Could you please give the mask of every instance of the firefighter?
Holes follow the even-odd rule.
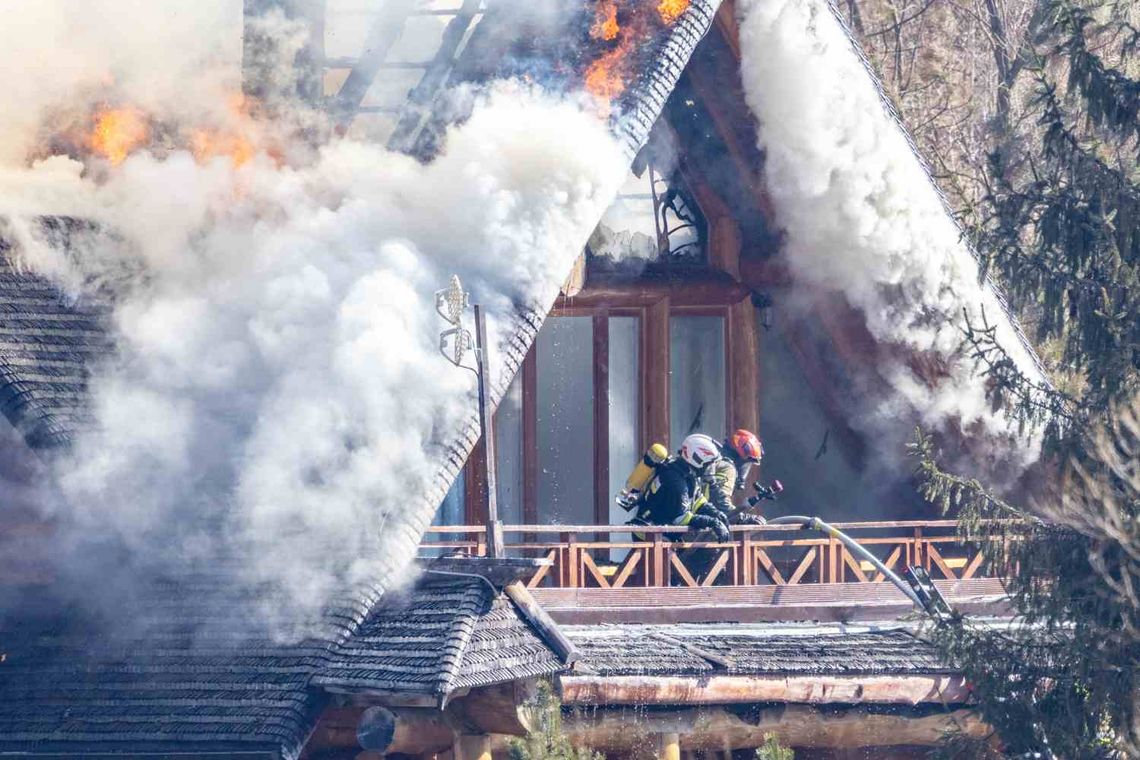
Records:
[[[705,494],[711,475],[711,468],[720,458],[721,454],[715,441],[706,435],[697,434],[686,437],[676,456],[659,465],[643,496],[643,503],[636,522],[658,525],[683,525],[693,531],[712,530],[719,541],[727,541],[731,538],[727,516],[710,504]]]
[[[763,456],[763,447],[757,436],[750,431],[738,429],[717,445],[720,457],[711,467],[712,482],[709,491],[709,500],[718,511],[729,516],[731,522],[737,524],[761,524],[765,522],[763,518],[748,511],[744,508],[737,508],[733,502],[733,496],[736,490],[743,488],[746,484],[751,467],[759,464]]]

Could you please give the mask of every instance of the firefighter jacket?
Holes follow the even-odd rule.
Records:
[[[693,530],[712,529],[722,541],[728,539],[727,517],[708,503],[705,491],[707,484],[693,468],[681,459],[671,459],[658,467],[655,475],[648,485],[638,517],[644,524],[686,526]]]
[[[711,481],[708,487],[708,501],[722,513],[730,514],[736,510],[732,497],[739,486],[738,480],[739,476],[735,463],[727,456],[725,456],[711,465]]]
[[[702,484],[698,474],[690,465],[678,458],[672,458],[659,466],[644,495],[643,507],[639,515],[648,523],[658,525],[687,525],[694,514],[698,501],[703,500]]]

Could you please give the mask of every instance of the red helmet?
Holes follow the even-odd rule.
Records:
[[[738,459],[744,462],[760,462],[763,456],[763,447],[756,435],[746,430],[738,429],[725,440],[725,447],[733,452]]]

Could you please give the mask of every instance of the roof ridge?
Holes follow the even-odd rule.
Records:
[[[494,600],[500,592],[484,579],[473,575],[471,584],[465,592],[463,602],[458,606],[459,618],[441,653],[441,677],[435,689],[443,707],[448,699],[449,694],[459,676],[459,670],[479,618],[493,606]]]
[[[885,112],[901,133],[913,156],[917,160],[929,186],[933,189],[945,215],[959,233],[959,238],[984,274],[981,279],[982,287],[994,297],[1008,325],[1042,381],[1051,389],[1053,385],[1039,355],[1028,338],[1010,306],[1003,287],[990,276],[985,263],[953,212],[949,200],[935,179],[930,163],[919,148],[893,102],[888,95],[882,81],[834,0],[826,0],[826,5],[866,72]]]

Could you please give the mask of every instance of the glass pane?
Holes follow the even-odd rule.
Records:
[[[550,318],[539,333],[536,349],[537,375],[537,436],[538,458],[537,509],[540,523],[589,524],[594,522],[593,340],[592,319],[588,317]]]
[[[639,372],[639,320],[635,317],[613,317],[608,319],[609,445],[609,493],[608,522],[612,525],[621,525],[631,517],[612,500],[624,486],[625,481],[641,454],[639,436],[640,377]],[[611,550],[611,560],[618,561],[627,554],[627,550]],[[610,539],[616,541],[631,540],[630,534],[613,534]]]
[[[701,432],[718,439],[726,435],[726,399],[724,318],[717,316],[677,316],[670,319],[670,419],[671,449],[677,449],[684,437],[692,433]]]
[[[465,525],[465,471],[461,470],[437,511],[432,522],[433,526]],[[424,537],[424,542],[435,543],[457,541],[464,539],[463,534],[440,533],[427,533]],[[426,557],[435,557],[451,553],[452,549],[421,549],[419,555]]]
[[[523,471],[522,428],[522,372],[520,367],[496,412],[494,420],[497,469],[497,498],[499,518],[505,524],[521,524],[523,520]]]
[[[438,510],[432,524],[438,526],[453,526],[465,524],[465,471],[461,470]]]

